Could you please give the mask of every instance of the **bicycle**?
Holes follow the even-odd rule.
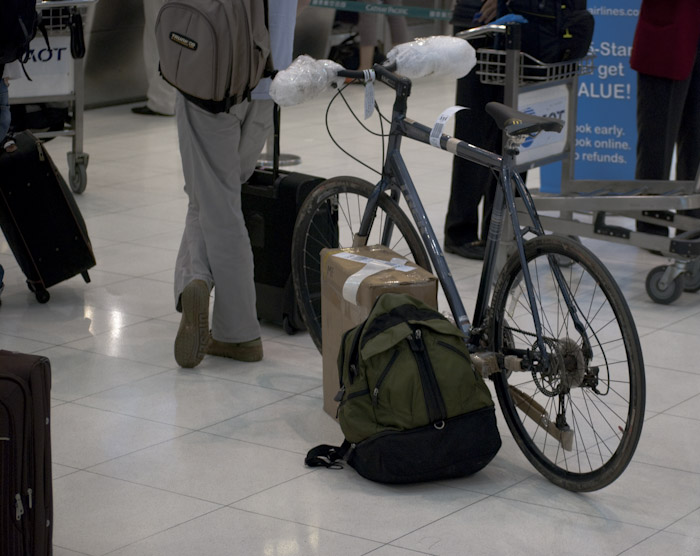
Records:
[[[632,316],[618,285],[598,258],[580,243],[565,237],[545,235],[531,197],[514,165],[518,147],[532,133],[561,130],[563,122],[521,113],[502,104],[490,103],[486,108],[506,137],[502,156],[441,134],[431,139],[431,128],[406,117],[411,80],[396,73],[395,63],[372,67],[377,79],[396,92],[381,176],[376,185],[347,175],[328,179],[315,188],[301,207],[294,231],[292,252],[293,278],[298,302],[308,330],[318,349],[322,347],[320,293],[320,250],[324,247],[349,247],[383,244],[424,268],[435,271],[456,322],[466,335],[472,358],[484,376],[490,376],[509,429],[525,456],[546,479],[570,491],[592,491],[605,487],[619,477],[632,458],[641,433],[645,402],[645,383],[642,352]],[[468,317],[439,244],[401,154],[402,137],[425,143],[488,167],[500,176],[487,240],[478,296],[472,321]],[[502,241],[511,237],[515,247],[502,266],[497,264]],[[525,227],[520,226],[515,201],[517,191],[531,222]],[[357,79],[367,78],[367,73],[339,69],[336,76]],[[403,196],[417,229],[398,203]]]

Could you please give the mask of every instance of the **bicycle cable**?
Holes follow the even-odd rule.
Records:
[[[349,82],[340,87],[328,104],[325,115],[325,123],[327,132],[329,137],[333,143],[339,150],[352,159],[376,174],[381,175],[382,173],[364,162],[343,148],[334,137],[330,129],[329,122],[329,115],[331,107],[339,95],[354,118],[360,125],[363,129],[372,135],[382,138],[382,162],[384,161],[385,155],[385,139],[388,135],[384,133],[384,121],[390,122],[381,112],[375,100],[374,107],[378,114],[380,126],[380,132],[378,133],[367,127],[360,119],[343,94],[344,89],[349,86]]]

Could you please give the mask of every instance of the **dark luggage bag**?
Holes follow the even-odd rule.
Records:
[[[273,169],[257,169],[248,182],[242,186],[242,207],[251,242],[254,258],[254,270],[258,318],[282,325],[288,334],[305,328],[296,303],[291,273],[291,256],[292,236],[296,219],[300,206],[313,188],[322,182],[323,178],[298,173],[278,171],[279,151],[279,107],[275,106],[275,140]]]
[[[86,282],[90,281],[87,270],[96,264],[92,248],[84,221],[71,192],[41,142],[28,130],[13,136],[18,148],[12,153],[0,152],[0,226],[26,278],[29,289],[35,293],[38,301],[43,304],[49,300],[48,288],[80,273]]]
[[[53,511],[50,424],[50,400],[51,372],[49,360],[44,357],[0,350],[0,553],[4,556],[44,556],[52,554]]]

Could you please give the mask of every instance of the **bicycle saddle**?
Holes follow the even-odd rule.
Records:
[[[509,135],[514,136],[535,134],[541,131],[551,131],[560,132],[564,124],[563,120],[527,114],[497,102],[489,102],[485,108],[486,112],[493,118],[499,128]]]

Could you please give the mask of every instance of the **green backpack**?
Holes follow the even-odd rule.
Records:
[[[308,452],[306,463],[310,466],[338,467],[338,461],[344,459],[364,477],[383,483],[404,483],[460,477],[476,472],[488,464],[500,448],[501,442],[496,424],[494,404],[483,378],[474,370],[462,332],[437,311],[408,295],[387,293],[378,298],[365,322],[344,334],[338,359],[341,389],[335,399],[339,401],[338,418],[345,440],[341,447],[322,445]]]

